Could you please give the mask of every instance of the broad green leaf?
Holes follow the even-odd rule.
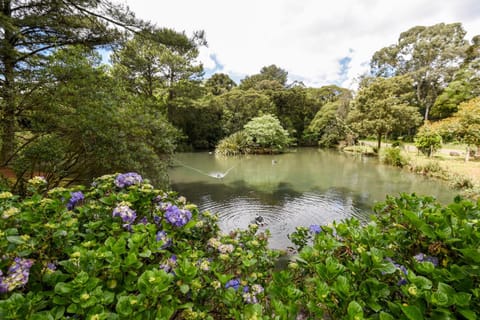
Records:
[[[359,319],[363,319],[363,310],[361,306],[358,302],[354,301],[351,301],[348,306],[347,309],[349,319],[355,319],[355,320]]]
[[[400,305],[402,311],[409,320],[422,320],[424,319],[422,313],[418,307],[412,305],[406,306]]]
[[[379,315],[379,319],[382,320],[394,320],[395,318],[391,315],[390,314],[383,311],[381,311]]]
[[[121,315],[126,317],[132,314],[133,310],[132,304],[129,296],[121,296],[118,300],[116,307],[116,311]]]
[[[22,239],[21,236],[7,236],[6,238],[8,242],[15,244],[24,244],[25,242],[26,241]]]
[[[60,282],[55,285],[55,293],[62,295],[65,295],[71,293],[73,288],[72,289],[72,285],[69,283]]]
[[[477,314],[473,310],[467,309],[457,309],[458,314],[459,313],[468,320],[476,320],[477,318]]]
[[[382,273],[387,274],[391,274],[395,272],[396,270],[396,268],[394,264],[390,262],[386,262],[379,264],[375,269],[381,272]]]
[[[457,306],[466,307],[470,304],[471,296],[471,294],[463,292],[461,292],[456,294],[455,293],[454,300],[455,298],[455,303]]]

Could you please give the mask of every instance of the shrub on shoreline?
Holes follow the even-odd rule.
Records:
[[[226,156],[244,154],[267,154],[280,153],[285,151],[287,147],[292,143],[288,132],[281,126],[280,122],[275,116],[268,114],[257,117],[254,118],[245,125],[243,130],[237,132],[221,140],[217,146],[215,152],[218,154]]]

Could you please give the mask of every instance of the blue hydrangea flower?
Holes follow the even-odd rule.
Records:
[[[69,210],[73,210],[76,205],[81,201],[85,199],[84,194],[80,191],[76,192],[71,192],[70,194],[71,196],[67,204],[67,209]]]
[[[191,212],[187,210],[183,210],[174,205],[170,205],[166,207],[165,217],[167,221],[167,222],[174,226],[179,227],[181,227],[188,223],[191,220],[192,216]]]
[[[413,258],[419,262],[430,262],[436,267],[437,267],[439,263],[439,259],[436,257],[430,256],[423,253],[420,253],[416,255]]]
[[[33,259],[27,259],[16,257],[14,262],[9,268],[7,276],[4,277],[0,270],[0,293],[10,292],[16,288],[20,286],[24,286],[28,282],[30,269],[33,264]]]
[[[244,286],[243,289],[243,294],[242,294],[244,301],[248,304],[254,304],[258,303],[258,300],[257,295],[261,294],[264,290],[262,286],[257,284],[255,284],[251,287],[251,291],[248,286]]]
[[[126,205],[121,204],[114,209],[112,215],[114,217],[120,217],[125,224],[124,225],[127,229],[131,229],[131,225],[135,220],[137,216],[135,211],[130,208]]]
[[[156,240],[157,242],[162,241],[163,245],[159,248],[162,249],[164,249],[170,247],[172,244],[172,239],[171,239],[167,237],[167,233],[164,231],[158,231],[156,235]]]
[[[236,292],[239,289],[240,285],[240,280],[236,279],[231,279],[233,280],[229,280],[226,284],[225,287],[226,289],[231,288],[233,288]]]
[[[322,230],[320,226],[318,225],[310,225],[309,229],[311,233],[315,234],[319,234]]]
[[[143,178],[137,173],[133,172],[129,172],[129,173],[120,174],[116,177],[114,182],[116,186],[120,188],[124,188],[135,184],[140,184],[143,182]]]
[[[390,257],[386,257],[385,260],[391,262],[395,266],[397,270],[401,271],[404,274],[402,275],[408,276],[408,269],[403,265],[397,263],[392,259]],[[401,286],[406,284],[409,282],[403,277],[401,277],[397,284],[399,286]],[[383,271],[382,274],[385,274]]]
[[[160,265],[159,268],[164,270],[165,272],[174,274],[176,273],[172,270],[176,267],[177,263],[177,259],[176,255],[172,255],[165,263]]]

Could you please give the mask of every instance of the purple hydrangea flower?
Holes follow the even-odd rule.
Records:
[[[161,217],[156,215],[153,216],[154,222],[154,223],[158,225],[158,223],[159,225],[161,221]]]
[[[6,283],[4,283],[4,280],[2,271],[0,269],[0,293],[6,293],[8,291],[8,287]]]
[[[55,264],[53,263],[47,263],[47,269],[51,271],[55,271],[57,268]]]
[[[408,269],[403,265],[397,263],[392,259],[389,257],[385,258],[385,260],[390,262],[393,263],[397,270],[399,270],[406,276],[408,276]],[[399,286],[401,286],[407,284],[408,282],[405,278],[401,277],[397,284]],[[385,274],[383,271],[382,274]]]
[[[262,293],[264,290],[262,286],[257,284],[255,284],[251,287],[251,291],[250,293],[250,289],[247,285],[243,287],[243,292],[242,296],[243,296],[245,302],[249,304],[254,304],[258,303],[258,300],[257,295]]]
[[[144,216],[143,219],[142,217],[138,223],[140,224],[144,224],[144,225],[148,224],[148,220],[147,217]]]
[[[231,288],[233,288],[236,292],[239,289],[240,285],[240,280],[236,279],[231,279],[233,280],[229,280],[226,284],[225,287],[226,289]]]
[[[28,282],[30,269],[33,264],[33,259],[28,259],[20,258],[16,257],[13,263],[10,267],[8,271],[8,275],[4,277],[0,271],[0,293],[9,292],[16,288],[20,286],[24,286]]]
[[[116,177],[114,182],[116,186],[120,188],[124,188],[135,184],[140,184],[143,182],[143,178],[137,173],[133,172],[129,172],[129,173],[120,174]]]
[[[320,226],[318,225],[310,225],[309,229],[311,233],[315,234],[319,234],[322,230]]]
[[[81,201],[85,199],[84,194],[80,191],[76,192],[72,192],[70,193],[71,197],[68,202],[67,205],[67,209],[69,210],[73,210],[76,205]]]
[[[167,237],[167,233],[164,231],[158,231],[156,235],[156,240],[157,242],[162,241],[163,245],[159,248],[162,249],[164,249],[170,247],[172,244],[172,239],[171,239]]]
[[[436,267],[437,267],[439,263],[439,259],[436,257],[430,256],[423,253],[420,253],[416,255],[413,258],[419,262],[430,262]]]
[[[177,227],[181,227],[188,223],[192,217],[191,211],[179,209],[177,206],[173,205],[169,205],[166,209],[165,216],[166,220],[172,225]]]
[[[135,221],[136,217],[136,212],[130,208],[126,205],[118,205],[113,211],[112,216],[115,217],[120,217],[124,223],[123,225],[127,230],[131,231],[132,229],[131,224]]]
[[[175,274],[173,271],[173,268],[176,267],[177,263],[177,259],[176,255],[172,255],[166,262],[166,263],[160,265],[159,268],[164,270],[165,272]]]

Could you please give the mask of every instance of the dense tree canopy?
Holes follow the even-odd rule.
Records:
[[[247,76],[245,79],[241,80],[240,88],[244,90],[252,89],[260,89],[265,86],[272,87],[272,88],[276,86],[278,88],[283,87],[286,85],[288,74],[288,72],[280,68],[275,65],[271,65],[262,68],[259,74],[256,74],[251,76]]]
[[[416,108],[409,104],[412,98],[410,88],[412,80],[407,76],[398,76],[391,78],[377,78],[364,81],[364,87],[361,87],[356,96],[353,109],[349,115],[348,122],[352,129],[365,136],[371,135],[376,137],[377,141],[377,147],[380,148],[382,137],[395,131],[400,131],[408,133],[408,130],[414,128],[420,124],[421,120],[421,116]]]
[[[205,86],[208,92],[214,95],[220,95],[229,91],[235,87],[236,87],[236,83],[226,74],[220,73],[215,73],[217,74],[213,74],[205,83]]]
[[[158,114],[148,105],[144,104],[142,99],[131,95],[112,78],[107,75],[104,67],[98,65],[98,59],[88,51],[79,46],[59,51],[50,57],[51,63],[44,70],[44,77],[48,77],[51,85],[42,87],[37,93],[36,99],[40,107],[30,111],[28,115],[29,126],[28,143],[18,154],[13,163],[19,183],[40,172],[49,180],[50,185],[55,185],[67,178],[71,182],[82,180],[89,181],[92,177],[109,172],[133,169],[150,174],[153,179],[160,183],[164,177],[163,171],[165,164],[162,160],[173,152],[177,131],[169,124],[164,116]]]
[[[19,120],[28,109],[36,104],[29,97],[42,85],[38,81],[38,72],[42,70],[48,61],[48,57],[53,51],[66,46],[78,44],[90,47],[112,44],[120,35],[119,26],[131,30],[138,30],[145,25],[136,20],[133,15],[128,9],[107,0],[72,0],[68,1],[38,0],[29,1],[14,0],[0,2],[0,10],[2,18],[2,26],[0,30],[0,89],[1,136],[0,163],[6,164],[12,160],[19,146],[19,142],[15,138],[17,133],[23,130],[22,125]]]
[[[441,23],[430,27],[420,26],[414,27],[402,33],[397,43],[388,47],[383,48],[374,54],[371,61],[372,73],[376,76],[390,77],[400,75],[408,75],[412,77],[417,99],[420,107],[424,114],[424,119],[428,120],[430,110],[438,96],[451,80],[465,58],[468,43],[464,38],[466,33],[460,23],[447,24]]]

